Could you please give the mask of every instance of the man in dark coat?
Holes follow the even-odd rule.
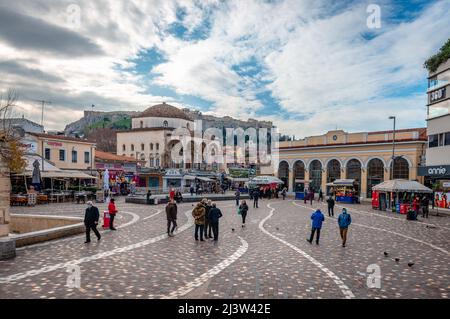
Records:
[[[177,206],[174,200],[172,199],[167,205],[165,209],[166,210],[167,220],[167,232],[169,237],[173,237],[174,236],[173,232],[174,232],[177,226],[177,221],[176,223],[177,217]]]
[[[257,190],[256,188],[253,192],[253,206],[254,208],[258,208],[258,203],[260,195],[258,188]]]
[[[217,208],[215,203],[212,203],[212,208],[210,209],[209,216],[209,222],[211,226],[213,233],[214,237],[214,241],[218,241],[219,231],[219,219],[223,216],[220,210],[220,209]]]
[[[92,230],[97,237],[98,240],[100,240],[101,236],[97,229],[97,227],[99,219],[99,211],[97,207],[93,206],[93,204],[90,200],[87,204],[88,206],[85,212],[85,215],[84,222],[86,229],[86,240],[85,244],[90,242],[90,231]]]
[[[205,209],[205,217],[204,236],[206,238],[213,238],[212,233],[212,225],[210,224],[209,215],[211,208],[212,210],[212,205],[211,200],[209,200],[203,202]]]
[[[330,217],[334,216],[334,210],[335,202],[331,195],[327,200],[328,208],[328,214]]]

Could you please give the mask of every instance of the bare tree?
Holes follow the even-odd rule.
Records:
[[[20,171],[24,168],[23,149],[20,142],[20,138],[14,134],[11,118],[17,101],[17,93],[13,90],[8,90],[5,97],[0,94],[0,118],[1,122],[0,131],[0,159],[10,171],[15,172]]]

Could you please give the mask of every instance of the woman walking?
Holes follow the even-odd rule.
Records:
[[[177,205],[175,201],[171,200],[165,208],[167,217],[167,233],[169,237],[173,237],[174,236],[173,232],[174,232],[177,226],[177,221],[176,223],[177,217]]]
[[[113,224],[117,211],[115,204],[115,200],[113,199],[111,199],[109,204],[108,206],[108,210],[110,217],[110,221],[109,226],[110,230],[116,230],[116,228],[114,228]]]
[[[242,200],[242,202],[240,206],[239,207],[239,212],[242,218],[242,228],[246,227],[245,226],[246,218],[249,208],[245,200]]]

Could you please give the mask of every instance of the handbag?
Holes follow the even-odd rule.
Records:
[[[241,208],[238,208],[237,211],[238,215],[241,215],[242,213]]]

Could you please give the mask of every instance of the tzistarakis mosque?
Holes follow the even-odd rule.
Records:
[[[427,135],[426,128],[396,130],[395,143],[393,143],[393,131],[385,131],[354,133],[348,133],[341,130],[331,131],[323,135],[307,137],[301,140],[279,142],[279,162],[278,171],[274,173],[287,185],[290,192],[302,192],[304,188],[313,189],[317,192],[321,189],[326,193],[326,184],[337,179],[354,179],[360,191],[360,196],[364,198],[370,198],[372,187],[384,181],[391,179],[400,179],[417,180],[423,183],[423,177],[418,177],[418,167],[425,165],[425,153],[427,146]],[[395,162],[393,166],[393,147],[395,151]]]

